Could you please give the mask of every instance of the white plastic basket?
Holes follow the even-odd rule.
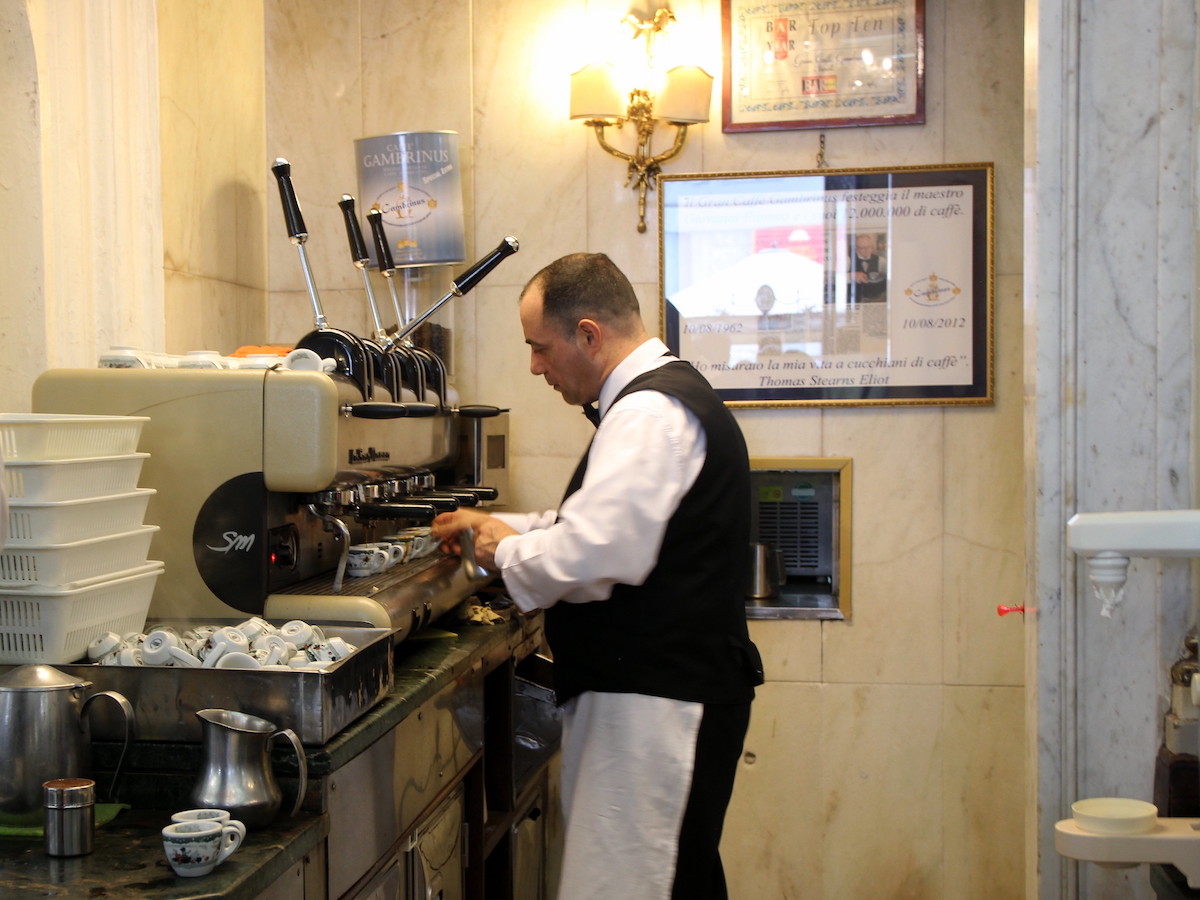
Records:
[[[145,563],[153,535],[159,530],[158,526],[146,525],[132,531],[63,544],[10,548],[0,553],[0,588],[34,585],[51,586],[75,586],[79,582],[107,577]]]
[[[142,524],[149,498],[157,492],[153,489],[141,488],[127,493],[81,500],[54,502],[37,502],[22,500],[9,501],[9,523],[7,547],[40,546],[73,542],[133,530]]]
[[[0,414],[0,454],[6,462],[13,461],[48,460],[119,455],[135,452],[142,428],[150,417],[47,414]]]
[[[68,664],[84,658],[91,640],[107,631],[123,634],[140,631],[144,627],[155,583],[164,566],[160,561],[149,561],[144,565],[95,583],[73,588],[20,589],[13,591],[0,591],[0,664],[42,663],[53,664]]]
[[[63,460],[45,460],[5,462],[4,475],[9,498],[48,502],[83,499],[129,492],[136,488],[144,460],[150,456],[147,452],[121,455]]]

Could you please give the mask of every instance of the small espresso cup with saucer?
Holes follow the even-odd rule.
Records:
[[[174,822],[162,829],[162,836],[164,853],[175,874],[181,877],[196,877],[206,875],[223,862],[239,848],[244,838],[245,830],[241,823],[234,820],[223,822],[215,820],[188,820],[181,822]]]
[[[246,830],[244,824],[238,820],[233,819],[229,811],[223,809],[209,808],[194,808],[173,813],[171,817],[172,823],[177,823],[193,821],[214,822],[231,825],[240,832],[244,840]]]
[[[397,542],[381,539],[381,540],[369,543],[368,546],[376,547],[385,551],[388,555],[388,560],[384,567],[386,569],[392,568],[396,565],[403,563],[406,557],[406,550],[404,546]]]
[[[390,553],[379,547],[367,544],[358,544],[349,546],[346,572],[352,576],[361,577],[378,573],[386,567],[390,558]]]

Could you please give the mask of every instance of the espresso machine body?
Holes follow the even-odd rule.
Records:
[[[46,371],[33,386],[33,408],[36,412],[149,416],[138,449],[150,454],[142,470],[141,486],[155,488],[145,520],[160,527],[149,552],[165,563],[150,608],[151,619],[299,618],[397,629],[401,638],[459,603],[476,588],[456,559],[437,556],[366,579],[343,578],[338,566],[346,544],[371,540],[405,526],[427,524],[437,509],[454,508],[434,482],[434,471],[479,472],[483,464],[458,456],[488,442],[475,436],[480,426],[447,409],[422,417],[378,418],[354,414],[362,395],[354,384],[326,373],[278,368],[238,370],[172,369],[63,369]],[[486,426],[506,440],[507,416],[502,413]],[[477,494],[485,505],[495,491]]]

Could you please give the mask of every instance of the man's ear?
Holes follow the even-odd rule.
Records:
[[[596,349],[601,345],[602,331],[598,323],[591,319],[585,318],[580,320],[577,326],[580,338],[587,347]]]

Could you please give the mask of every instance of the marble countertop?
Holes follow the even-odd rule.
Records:
[[[302,813],[294,818],[282,818],[270,827],[249,832],[241,847],[223,864],[206,876],[186,878],[176,876],[164,856],[160,830],[171,821],[169,812],[129,810],[95,830],[94,852],[86,856],[58,858],[45,855],[42,838],[0,837],[0,894],[7,900],[31,900],[50,897],[66,900],[93,900],[99,896],[111,900],[200,900],[219,897],[229,900],[249,900],[261,893],[323,840],[327,833],[327,816]]]
[[[55,858],[45,856],[42,837],[0,837],[0,895],[9,900],[55,897],[65,900],[138,900],[149,896],[161,900],[251,900],[327,836],[326,816],[306,811],[293,818],[282,816],[268,829],[252,831],[236,854],[209,875],[193,879],[175,877],[162,852],[160,829],[169,822],[171,790],[156,790],[157,796],[130,796],[134,808],[95,830],[95,852],[85,857]],[[542,635],[541,617],[518,617],[496,625],[433,626],[396,647],[395,686],[388,696],[324,746],[304,748],[310,777],[328,774],[346,764],[436,694],[446,683],[471,671],[488,669],[513,655],[520,657],[539,649]],[[132,763],[195,773],[200,761],[201,745],[134,743],[129,754]],[[278,775],[297,770],[291,754],[272,753],[272,762]],[[104,766],[104,756],[121,748],[95,743],[94,764]],[[160,808],[166,796],[168,809]]]

